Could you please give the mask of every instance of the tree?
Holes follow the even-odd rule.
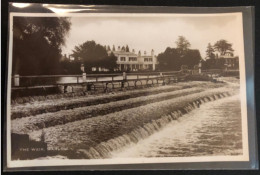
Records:
[[[181,54],[178,49],[169,47],[167,48],[166,48],[165,52],[159,54],[157,58],[157,59],[159,63],[158,67],[160,71],[176,71],[180,70],[182,65],[187,65],[189,69],[193,69],[193,67],[199,63],[201,59],[201,56],[199,50],[187,50],[185,53]]]
[[[94,41],[88,41],[81,44],[79,45],[74,48],[72,56],[76,57],[74,58],[78,58],[80,57],[85,66],[86,71],[90,71],[92,67],[97,67],[110,68],[112,64],[113,66],[116,64],[116,60],[114,59],[109,59],[111,58],[108,54],[106,50],[102,45],[94,43],[96,42]]]
[[[206,59],[208,60],[202,61],[202,69],[206,70],[207,69],[224,69],[225,67],[225,60],[223,59]]]
[[[126,46],[126,50],[125,48],[126,52],[129,52],[129,48],[127,44]]]
[[[14,17],[13,26],[13,50],[12,73],[15,74],[25,75],[48,74],[58,74],[61,70],[60,66],[61,50],[61,46],[65,45],[65,39],[70,29],[71,24],[69,18],[61,17]]]
[[[109,51],[111,51],[110,46],[108,44],[107,49]]]
[[[80,74],[83,72],[80,69],[81,64],[80,61],[74,60],[75,61],[65,60],[60,62],[61,66],[62,69],[61,74]]]
[[[189,41],[183,36],[179,36],[177,41],[175,42],[177,46],[178,51],[182,54],[189,49],[190,45]]]
[[[194,49],[193,51],[193,49],[189,49],[182,58],[181,60],[181,64],[183,65],[187,65],[189,69],[193,69],[195,65],[200,64],[198,63],[202,60],[199,50]]]
[[[112,51],[114,52],[115,50],[115,46],[113,45]]]
[[[124,45],[121,49],[123,51],[125,51],[126,50]]]
[[[75,59],[81,58],[81,59],[84,63],[93,64],[98,61],[103,59],[104,58],[108,56],[107,53],[106,49],[101,45],[100,44],[96,44],[95,41],[88,41],[81,44],[79,45],[74,48],[72,55]]]
[[[117,57],[115,56],[113,52],[111,52],[111,54],[103,60],[99,62],[99,65],[102,67],[109,69],[111,71],[115,70],[113,69],[116,68],[117,68],[118,64],[117,66],[116,60],[117,62]]]
[[[176,48],[172,48],[168,47],[164,52],[159,54],[157,57],[158,63],[159,61],[158,68],[159,70],[164,71],[174,71],[179,70],[179,69],[181,65],[181,61],[179,53],[177,49]]]
[[[214,50],[213,46],[209,43],[208,42],[207,51],[206,49],[206,54],[208,58],[213,59],[215,58]]]
[[[233,53],[234,49],[233,51],[232,44],[228,43],[227,41],[222,39],[222,40],[217,41],[214,45],[215,50],[219,52],[221,56],[226,54],[227,50],[228,51]]]

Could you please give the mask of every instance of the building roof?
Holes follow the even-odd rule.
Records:
[[[139,55],[133,52],[128,52],[121,50],[119,51],[108,51],[108,54],[111,54],[112,52],[116,55],[126,55],[136,57],[152,57],[152,55],[144,54],[146,55]],[[154,56],[156,57],[155,54]]]
[[[132,52],[128,52],[120,50],[121,51],[108,51],[108,54],[111,54],[112,52],[116,55],[125,55],[138,57],[136,56],[138,55]]]

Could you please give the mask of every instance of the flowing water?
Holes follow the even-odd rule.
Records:
[[[79,77],[77,81],[77,79],[77,77],[61,77],[57,79],[56,82],[57,83],[63,84],[64,83],[78,83],[76,82],[82,83],[83,81],[82,77]],[[112,81],[112,77],[111,76],[109,77],[98,77],[97,81]],[[96,82],[96,77],[87,77],[87,82]],[[127,75],[127,78],[128,80],[137,79],[137,75]],[[123,80],[123,76],[115,76],[114,75],[113,80]],[[148,76],[144,75],[139,75],[138,78],[140,79],[145,78],[149,77]],[[156,77],[158,76],[153,75],[151,75],[149,76],[151,78]]]
[[[134,157],[180,157],[220,155],[237,155],[242,154],[242,142],[241,119],[241,113],[239,97],[238,95],[234,96],[228,97],[211,102],[205,103],[198,108],[184,115],[177,120],[173,120],[162,129],[148,137],[134,144],[133,143],[116,151],[112,152],[111,157],[127,157],[125,158]]]

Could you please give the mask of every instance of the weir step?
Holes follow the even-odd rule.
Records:
[[[157,131],[159,130],[170,122],[174,120],[176,120],[183,115],[191,111],[196,108],[200,107],[199,101],[204,100],[202,101],[207,100],[205,102],[213,101],[232,95],[224,91],[224,93],[217,94],[206,97],[201,98],[189,103],[188,105],[181,108],[170,113],[169,115],[165,115],[157,119],[155,119],[144,125],[137,128],[126,134],[111,139],[105,142],[103,142],[99,144],[94,147],[90,147],[89,150],[85,150],[81,155],[85,156],[90,159],[101,158],[108,158],[111,156],[111,152],[115,151],[129,144],[129,142],[135,143],[151,135]],[[215,98],[217,96],[220,98]]]

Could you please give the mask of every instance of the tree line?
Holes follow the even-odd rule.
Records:
[[[59,74],[61,71],[60,59],[62,55],[61,54],[61,47],[65,45],[65,39],[70,29],[71,23],[69,18],[61,17],[60,18],[54,17],[14,17],[13,24],[13,51],[12,72],[13,74],[28,75],[55,74]]]
[[[189,69],[193,69],[195,65],[199,64],[200,60],[202,59],[200,54],[199,50],[195,49],[190,49],[191,44],[190,43],[184,36],[179,36],[177,41],[175,42],[176,44],[176,48],[173,48],[167,47],[165,51],[164,52],[159,54],[157,58],[158,62],[159,62],[158,66],[158,70],[161,71],[176,71],[180,70],[182,65],[186,65]]]
[[[97,67],[105,68],[111,71],[113,71],[117,66],[117,62],[116,64],[117,58],[112,51],[109,55],[106,48],[106,47],[96,43],[95,41],[88,41],[75,47],[71,56],[73,56],[76,61],[77,63],[77,61],[84,64],[86,73],[87,72],[90,72],[92,67],[94,67],[99,68]]]
[[[70,18],[64,17],[14,17],[13,28],[13,51],[12,74],[29,75],[58,74],[77,74],[81,73],[80,66],[83,62],[86,72],[91,71],[91,67],[101,67],[112,71],[118,66],[116,62],[117,58],[113,53],[116,49],[114,45],[111,49],[110,46],[103,46],[93,41],[87,41],[76,46],[73,50],[72,56],[76,59],[73,61],[66,59],[62,61],[61,48],[65,45],[65,41],[71,27]],[[225,40],[219,40],[213,46],[209,43],[206,51],[208,60],[204,61],[201,57],[199,50],[195,49],[190,49],[191,43],[183,36],[179,36],[176,42],[176,47],[167,47],[165,51],[157,56],[158,64],[156,69],[159,71],[171,71],[180,70],[181,66],[186,65],[190,70],[202,60],[204,67],[210,65],[212,60],[216,59],[216,50],[222,55],[228,52],[233,52],[232,45]],[[130,48],[126,45],[120,49],[129,52]]]
[[[227,40],[222,39],[218,41],[213,45],[210,43],[208,43],[206,51],[206,60],[202,60],[202,68],[205,69],[221,69],[225,68],[225,64],[226,64],[224,59],[218,59],[220,58],[227,55],[227,54],[231,57],[232,57],[235,55],[233,54],[234,50],[232,47],[232,44],[227,41]],[[236,65],[234,66],[238,68],[238,65]]]

